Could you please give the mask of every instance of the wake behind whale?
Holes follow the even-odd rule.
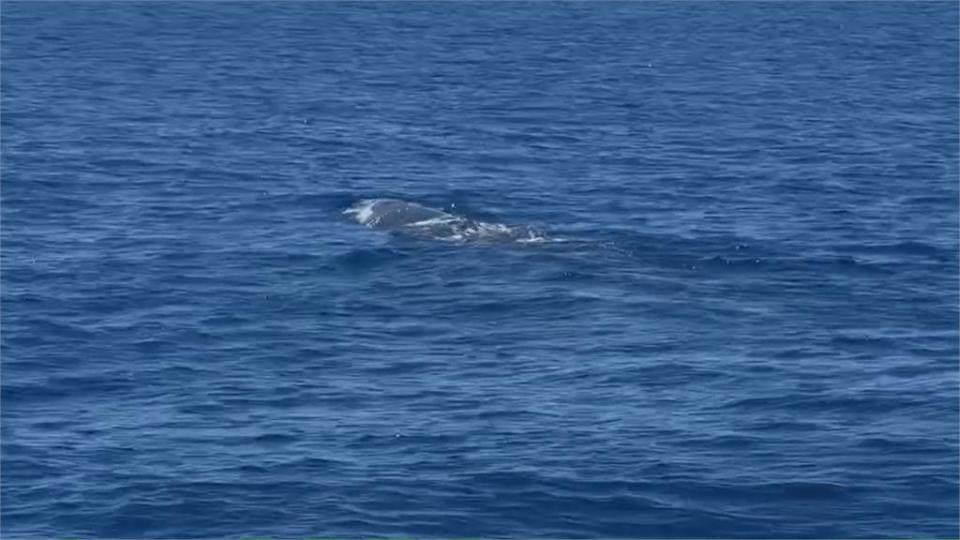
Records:
[[[510,226],[503,224],[486,222],[432,208],[416,203],[396,199],[378,198],[361,200],[342,212],[350,216],[361,224],[371,228],[387,230],[410,235],[441,240],[459,242],[477,240],[511,241],[525,243],[547,241],[546,235],[528,226]]]

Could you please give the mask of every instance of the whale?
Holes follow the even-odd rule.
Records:
[[[436,220],[437,221],[452,220],[456,217],[446,212],[416,203],[393,199],[367,199],[356,203],[343,213],[355,216],[356,221],[371,228],[392,229],[408,226],[414,226]]]
[[[426,206],[419,203],[389,198],[361,199],[342,212],[360,224],[372,229],[382,230],[412,236],[451,241],[492,240],[508,240],[520,242],[536,242],[545,240],[543,233],[526,226],[512,226],[496,223],[491,223]]]

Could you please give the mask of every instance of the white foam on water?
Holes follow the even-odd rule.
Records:
[[[378,199],[365,199],[357,202],[342,212],[345,215],[352,215],[358,223],[370,226],[374,207],[378,201]]]
[[[412,227],[427,227],[452,224],[463,220],[464,219],[453,215],[447,214],[445,215],[428,219],[411,223],[405,226]]]

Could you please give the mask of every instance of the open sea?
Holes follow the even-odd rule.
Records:
[[[954,2],[19,2],[2,2],[2,525],[3,539],[332,538],[958,538],[958,354],[958,4]]]

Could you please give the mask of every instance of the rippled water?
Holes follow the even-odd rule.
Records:
[[[2,532],[5,538],[197,538],[257,536],[812,537],[958,536],[958,103],[957,6],[952,2],[614,3],[7,3],[2,5]],[[348,210],[372,199],[397,199],[448,215],[439,222],[361,223]],[[520,242],[524,235],[481,235],[477,224],[529,232],[546,241]]]

